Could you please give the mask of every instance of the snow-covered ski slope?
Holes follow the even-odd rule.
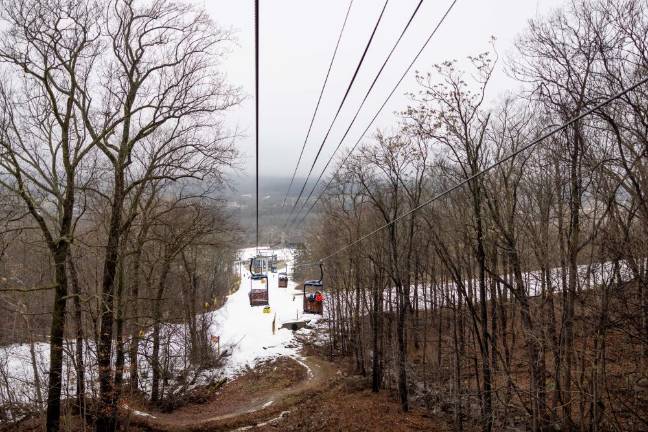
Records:
[[[298,357],[298,349],[292,330],[280,328],[283,323],[303,318],[303,304],[301,286],[289,279],[287,288],[278,288],[278,273],[272,273],[268,273],[270,313],[263,313],[264,306],[250,307],[248,295],[252,285],[248,268],[249,260],[257,254],[257,248],[249,248],[241,251],[241,264],[238,270],[241,274],[241,281],[238,291],[229,296],[224,306],[213,313],[212,334],[220,337],[221,345],[231,351],[231,357],[227,360],[224,371],[226,375],[236,374],[239,370],[247,365],[251,365],[261,359],[285,355]],[[280,261],[285,261],[291,269],[293,262],[293,252],[289,249],[278,249],[273,251]],[[316,320],[318,316],[308,314],[305,319]],[[254,288],[265,287],[258,281],[254,281]],[[258,253],[269,254],[269,249],[261,248]],[[277,268],[278,272],[284,271],[284,268]],[[273,319],[275,324],[273,333]]]

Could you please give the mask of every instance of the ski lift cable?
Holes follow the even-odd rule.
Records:
[[[316,189],[324,174],[328,168],[335,155],[348,135],[358,116],[370,94],[385,68],[390,59],[416,16],[424,0],[419,0],[406,25],[388,54],[374,78],[361,103],[355,113],[345,132],[319,175],[315,183],[311,189],[307,197],[303,202],[294,219],[296,221],[300,212],[303,210]]]
[[[294,182],[295,177],[303,156],[304,151],[310,135],[322,98],[324,91],[326,87],[341,40],[344,30],[346,26],[353,2],[353,0],[350,0],[344,21],[340,30],[336,45],[333,54],[331,58],[325,78],[320,91],[319,95],[303,144],[294,170],[291,177],[290,183],[282,204],[282,208],[284,208],[289,194]]]
[[[581,120],[587,116],[604,107],[615,100],[620,98],[644,84],[648,83],[648,75],[645,78],[626,88],[566,122],[543,134],[526,145],[495,162],[478,172],[468,177],[410,210],[400,215],[354,241],[338,249],[332,253],[320,259],[316,262],[292,267],[311,267],[322,263],[355,245],[391,226],[392,225],[422,208],[460,188],[471,181],[482,176],[501,164],[510,160],[521,153],[532,148],[546,139],[565,129],[569,126]]]
[[[343,165],[359,144],[374,123],[411,69],[430,42],[454,7],[458,0],[453,0],[428,37],[401,76],[387,97],[357,140],[351,149],[345,157],[341,165]],[[308,201],[332,160],[335,154],[340,147],[346,135],[346,133],[340,142],[334,153],[330,157],[326,165],[320,174],[308,197],[304,202],[297,214],[303,210]],[[334,176],[333,175],[326,186],[322,190],[316,199],[297,225],[301,225],[308,215],[312,210],[330,185]],[[291,226],[298,220],[296,216]]]
[[[359,71],[365,59],[380,23],[384,15],[384,13],[390,0],[386,0],[368,41],[367,42],[362,55],[357,65],[352,78],[348,85],[344,95],[339,105],[335,115],[321,143],[311,166],[308,174],[301,189],[297,199],[294,204],[288,217],[288,221],[292,217],[299,201],[302,196],[311,174],[320,155],[324,145],[338,117],[345,102],[356,79]]]
[[[259,0],[255,0],[255,142],[256,150],[255,148],[256,160],[256,249],[259,250]]]

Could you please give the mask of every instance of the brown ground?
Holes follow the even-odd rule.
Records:
[[[349,432],[372,431],[443,431],[450,430],[441,419],[429,417],[423,410],[415,409],[406,414],[401,412],[399,404],[385,392],[375,395],[367,389],[369,382],[362,377],[348,376],[334,364],[312,355],[304,359],[310,373],[294,359],[284,358],[264,365],[257,371],[247,373],[222,388],[214,398],[205,404],[188,406],[167,414],[151,411],[146,411],[157,418],[136,416],[131,413],[128,426],[157,431],[260,431],[315,432],[342,431]]]
[[[367,379],[355,376],[346,376],[346,369],[316,356],[307,356],[303,362],[285,357],[264,363],[222,386],[206,398],[203,403],[188,404],[169,413],[162,412],[144,402],[131,399],[124,402],[120,417],[120,430],[138,431],[285,431],[289,432],[362,431],[450,431],[441,420],[427,416],[423,411],[416,409],[409,413],[403,414],[397,401],[386,393],[374,394],[369,391]],[[79,416],[64,416],[61,431],[75,431],[91,430],[91,426],[81,424]],[[43,418],[36,418],[22,423],[9,430],[26,431],[42,431]]]
[[[134,404],[128,405],[129,409],[124,410],[124,427],[135,426],[157,431],[184,431],[227,430],[256,423],[262,419],[276,416],[305,394],[324,385],[329,377],[335,373],[332,366],[311,358],[306,358],[303,364],[293,358],[283,357],[269,362],[265,362],[225,385],[203,404],[194,404],[185,406],[170,413],[166,413]],[[136,414],[133,409],[143,412],[149,415]]]
[[[177,423],[194,422],[215,417],[233,416],[247,412],[256,410],[272,400],[276,393],[297,385],[304,381],[307,377],[307,370],[300,364],[289,357],[282,357],[272,361],[262,362],[242,375],[228,382],[214,393],[208,395],[204,403],[186,405],[171,412],[163,412],[147,404],[126,401],[125,405],[132,409],[147,413],[166,423]],[[131,412],[125,411],[126,415],[137,416]]]
[[[342,379],[334,386],[310,398],[274,420],[269,421],[249,430],[261,432],[281,431],[290,432],[356,432],[391,431],[395,432],[416,431],[452,431],[442,419],[431,417],[421,410],[417,408],[406,414],[402,412],[397,401],[385,392],[375,394],[365,388],[348,388],[347,379]]]

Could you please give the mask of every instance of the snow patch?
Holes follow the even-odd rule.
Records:
[[[293,357],[295,361],[296,361],[301,365],[307,370],[308,378],[311,379],[315,376],[314,375],[312,369],[304,362],[298,357]]]
[[[157,417],[145,412],[140,411],[133,409],[131,409],[128,405],[124,404],[123,403],[122,407],[127,410],[134,415],[136,415],[142,417],[146,417],[150,418],[157,419]]]
[[[270,313],[263,313],[263,306],[250,307],[248,293],[252,287],[257,288],[264,287],[259,282],[250,280],[250,273],[244,263],[259,253],[264,254],[271,252],[270,248],[249,248],[241,250],[239,272],[242,280],[238,290],[229,297],[223,307],[212,313],[211,333],[220,337],[222,349],[227,349],[231,354],[227,359],[222,371],[223,375],[232,378],[259,361],[283,356],[298,357],[299,346],[296,342],[292,330],[280,328],[284,322],[293,321],[303,315],[303,302],[297,290],[298,286],[294,281],[289,281],[287,288],[278,288],[278,273],[268,273]],[[279,249],[273,251],[279,260],[285,261],[292,267],[294,256],[292,249]]]

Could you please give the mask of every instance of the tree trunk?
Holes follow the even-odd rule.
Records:
[[[382,281],[377,271],[375,272],[373,290],[372,336],[372,345],[373,349],[372,356],[372,391],[376,393],[380,390],[382,384],[381,349],[381,344],[380,340],[383,334],[382,324],[383,320],[382,313],[383,315],[383,288]]]
[[[76,332],[75,338],[76,347],[75,352],[76,374],[76,393],[78,407],[83,416],[85,409],[85,373],[83,349],[84,336],[81,303],[81,292],[75,263],[71,253],[68,256],[68,261],[73,301],[73,314]]]
[[[409,409],[407,371],[407,343],[406,326],[405,326],[408,308],[406,299],[401,295],[399,310],[400,311],[398,319],[397,334],[399,352],[398,355],[398,369],[399,373],[398,388],[402,411],[407,412]]]
[[[35,347],[33,334],[29,317],[26,313],[28,308],[23,304],[22,306],[24,310],[23,319],[24,319],[28,337],[29,339],[29,343],[30,357],[37,399],[38,406],[41,408],[43,403],[42,388],[38,363]]]
[[[484,411],[483,428],[483,432],[491,432],[493,422],[492,407],[492,395],[491,372],[490,364],[487,302],[485,278],[485,254],[483,232],[483,223],[481,213],[481,199],[479,191],[475,191],[474,204],[475,208],[477,245],[477,255],[479,278],[480,313],[481,329],[481,344],[482,370],[484,383],[483,400]],[[480,189],[480,185],[475,187]]]
[[[160,383],[161,371],[159,354],[160,348],[160,336],[161,314],[161,303],[166,284],[166,280],[170,269],[170,260],[164,260],[162,268],[155,299],[153,305],[153,337],[152,360],[152,380],[151,401],[155,402],[160,399]]]
[[[124,317],[126,313],[126,304],[123,300],[124,290],[124,264],[122,261],[118,267],[118,271],[116,307],[116,326],[115,330],[116,334],[116,350],[115,367],[114,386],[115,400],[118,401],[121,396],[122,390],[123,376],[125,360],[125,346],[123,341],[124,325]],[[114,406],[116,410],[116,403]]]
[[[148,229],[147,221],[145,220],[141,223],[145,224],[141,229],[137,239],[137,248],[135,251],[133,259],[133,273],[131,279],[131,305],[132,309],[131,338],[129,348],[129,383],[131,392],[137,392],[139,388],[138,352],[140,339],[140,332],[142,328],[140,325],[139,291],[142,249]]]
[[[55,279],[56,283],[54,303],[50,336],[50,367],[48,376],[47,419],[47,423],[46,427],[48,432],[58,432],[60,421],[60,403],[62,384],[63,348],[65,326],[65,322],[67,290],[67,282],[66,263],[69,245],[66,240],[60,240],[56,246],[53,254],[55,269]]]
[[[572,374],[574,358],[574,306],[578,280],[578,257],[580,237],[580,227],[581,169],[580,165],[581,157],[581,139],[579,126],[577,124],[574,129],[574,140],[573,147],[570,152],[570,168],[569,185],[570,189],[569,200],[568,252],[568,261],[567,288],[564,317],[564,325],[565,331],[564,344],[565,364],[563,378],[563,429],[568,430],[572,427],[573,423],[571,416],[572,386]]]
[[[118,168],[115,173],[115,183],[111,209],[110,222],[105,251],[101,296],[101,302],[100,315],[101,319],[99,341],[97,352],[99,383],[99,403],[96,426],[97,432],[112,432],[115,428],[115,397],[112,376],[111,360],[113,336],[114,306],[114,293],[116,272],[119,259],[121,226],[122,216],[124,180],[123,170]]]

